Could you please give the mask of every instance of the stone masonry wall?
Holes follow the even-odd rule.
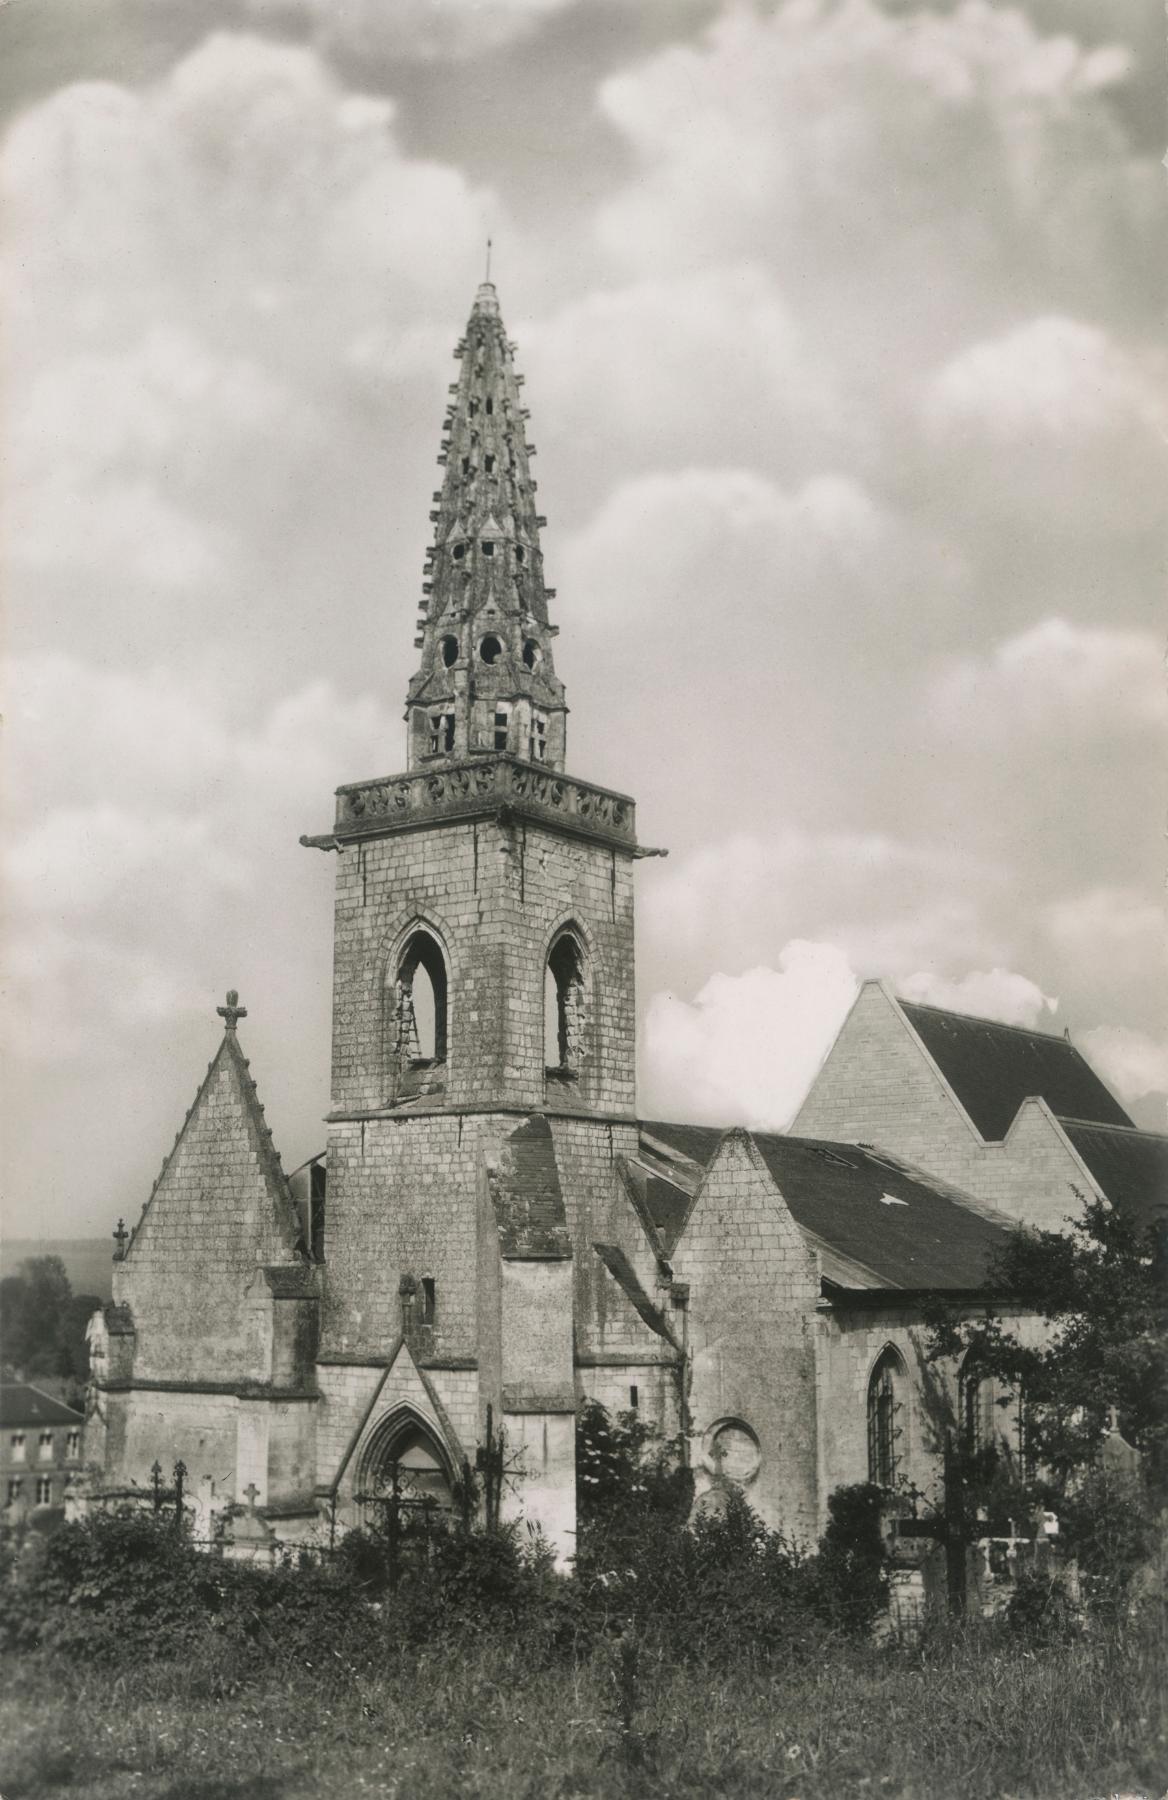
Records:
[[[838,1486],[868,1481],[868,1391],[874,1365],[889,1346],[902,1358],[906,1376],[897,1427],[897,1482],[911,1483],[930,1497],[939,1497],[945,1430],[958,1427],[958,1366],[955,1362],[930,1363],[927,1358],[928,1333],[920,1321],[919,1308],[910,1305],[839,1308],[821,1317],[816,1336],[816,1379],[819,1398],[821,1485],[818,1529],[825,1525],[827,1496]],[[1031,1315],[1003,1315],[1003,1324],[1030,1344],[1042,1340],[1042,1322]],[[964,1317],[978,1317],[976,1308],[966,1310]]]
[[[1046,1229],[1058,1229],[1079,1206],[1074,1190],[1089,1192],[1093,1188],[1041,1102],[1026,1102],[1003,1144],[985,1144],[971,1128],[880,985],[873,982],[864,987],[790,1129],[794,1135],[873,1144],[937,1174],[1016,1219]]]
[[[813,1537],[817,1521],[816,1387],[814,1337],[820,1283],[816,1263],[752,1140],[741,1131],[728,1134],[709,1166],[673,1262],[676,1279],[690,1283],[691,1412],[693,1460],[700,1486],[709,1479],[710,1433],[720,1420],[741,1419],[756,1436],[762,1460],[746,1495],[764,1521],[801,1540]]]
[[[632,860],[628,852],[563,836],[519,819],[452,822],[345,847],[337,852],[333,1032],[333,1111],[351,1113],[383,1108],[392,1096],[395,1035],[394,993],[397,953],[413,921],[427,923],[445,947],[449,990],[444,1102],[452,1106],[591,1109],[633,1115],[635,1090]],[[576,1082],[550,1082],[545,1078],[544,973],[548,948],[555,929],[571,920],[578,925],[586,950],[584,1049]]]

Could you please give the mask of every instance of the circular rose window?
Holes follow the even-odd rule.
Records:
[[[746,1423],[739,1419],[724,1419],[712,1426],[705,1435],[703,1461],[710,1473],[737,1485],[745,1485],[755,1477],[761,1462],[761,1451],[756,1435]]]

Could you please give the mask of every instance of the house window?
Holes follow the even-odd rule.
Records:
[[[69,1429],[66,1441],[66,1456],[71,1459],[75,1459],[80,1455],[81,1441],[81,1433],[79,1428]]]
[[[485,404],[485,411],[487,415],[492,415],[494,410],[493,405],[493,398],[487,397]]]
[[[53,1432],[49,1430],[44,1430],[39,1433],[38,1446],[38,1457],[40,1461],[51,1461],[53,1452]]]
[[[637,1411],[639,1408],[639,1391],[637,1385],[631,1385],[629,1389],[629,1402],[630,1410]]]
[[[867,1408],[869,1481],[877,1485],[890,1488],[896,1481],[902,1462],[902,1421],[905,1371],[902,1358],[890,1347],[878,1359],[869,1382]]]
[[[557,937],[548,956],[545,974],[545,1055],[548,1068],[561,1075],[572,1074],[582,1061],[585,1017],[584,961],[582,947],[572,931],[566,930]]]
[[[21,1495],[23,1483],[21,1477],[13,1477],[8,1480],[7,1487],[7,1503],[11,1505],[19,1501]]]
[[[422,1325],[430,1326],[434,1325],[436,1313],[436,1283],[434,1278],[429,1276],[423,1276],[421,1280],[421,1300],[419,1316],[419,1320]]]
[[[46,1475],[37,1478],[36,1491],[36,1502],[39,1505],[52,1503],[52,1479]]]
[[[545,715],[534,713],[532,719],[532,728],[530,742],[530,760],[534,762],[542,762],[546,759],[547,739],[547,719]]]
[[[489,475],[493,473],[495,464],[495,456],[492,454],[487,454],[484,460],[485,473]]]
[[[24,1462],[26,1458],[26,1438],[24,1433],[16,1433],[11,1436],[10,1443],[11,1454],[13,1462]]]
[[[453,712],[444,711],[430,714],[428,718],[429,736],[430,754],[448,754],[453,751],[455,744],[455,716]]]
[[[496,704],[493,723],[494,741],[494,748],[498,751],[504,751],[508,750],[509,738],[510,708],[508,704],[500,702]]]

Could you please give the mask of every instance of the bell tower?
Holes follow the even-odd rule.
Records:
[[[558,1144],[566,1129],[605,1185],[635,1118],[633,866],[638,856],[633,801],[564,772],[566,699],[555,669],[540,534],[518,375],[493,284],[482,284],[457,349],[460,376],[451,388],[439,459],[445,473],[434,507],[416,643],[422,657],[406,700],[407,766],[402,772],[340,787],[332,831],[301,841],[336,854],[332,1083],[325,1244],[324,1341],[338,1351],[383,1353],[400,1324],[398,1280],[437,1284],[427,1341],[436,1355],[477,1356],[473,1270],[483,1167],[498,1144],[536,1115]]]

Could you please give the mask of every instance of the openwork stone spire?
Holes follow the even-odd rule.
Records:
[[[407,694],[408,756],[410,769],[505,753],[558,770],[564,767],[566,710],[563,687],[554,673],[547,603],[555,591],[545,587],[539,529],[547,521],[537,513],[529,460],[536,452],[526,441],[526,411],[519,400],[523,377],[516,372],[493,283],[479,286],[465,336],[454,350],[462,371],[451,387],[439,459],[446,472],[430,516],[436,532],[427,556],[417,647],[423,655]]]

